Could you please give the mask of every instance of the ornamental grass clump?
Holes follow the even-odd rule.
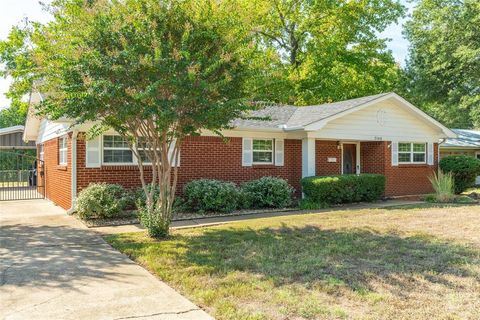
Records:
[[[436,173],[432,176],[428,178],[432,184],[432,186],[435,191],[435,201],[443,203],[451,202],[455,200],[455,185],[453,175],[451,172],[445,173],[440,170],[438,174]]]

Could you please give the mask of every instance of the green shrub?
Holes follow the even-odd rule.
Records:
[[[241,187],[243,206],[246,208],[284,208],[290,205],[292,201],[292,195],[294,191],[294,188],[290,186],[286,180],[275,177],[262,177],[262,178],[244,183]]]
[[[480,160],[476,159],[472,157],[464,156],[449,156],[444,158],[440,162],[440,167],[443,172],[447,173],[451,172],[453,176],[455,188],[455,193],[459,194],[471,187],[475,184],[475,180],[478,175],[480,175]]]
[[[114,184],[100,183],[93,183],[79,193],[78,196],[76,206],[77,214],[83,219],[112,218],[122,213],[127,203],[126,193],[122,186]]]
[[[226,213],[234,211],[238,207],[239,199],[239,191],[234,183],[207,179],[201,179],[192,181],[186,184],[184,188],[184,197],[183,201],[185,208],[191,211],[197,211],[201,213],[208,212],[221,212]]]
[[[453,177],[452,172],[444,173],[440,170],[438,174],[434,173],[429,179],[432,184],[432,186],[435,191],[435,201],[443,203],[450,202],[454,201],[455,197],[454,190],[454,181]]]
[[[322,176],[315,176],[303,178],[301,182],[302,186],[302,190],[306,198],[317,203],[323,203],[332,204],[358,202],[364,201],[368,202],[381,199],[385,190],[385,176],[377,174],[363,174],[359,175]]]
[[[139,187],[135,192],[133,196],[135,204],[137,209],[140,210],[144,209],[146,205],[146,196],[144,191],[142,187]],[[160,190],[158,185],[155,185],[155,190],[153,194],[154,200],[154,201],[158,200]],[[151,185],[147,187],[149,191],[152,189]]]

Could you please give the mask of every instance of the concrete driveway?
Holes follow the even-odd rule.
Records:
[[[90,231],[74,218],[66,215],[64,211],[45,200],[28,200],[24,201],[0,201],[0,319],[189,319],[199,320],[212,318],[185,298],[126,257],[112,248],[97,235]]]

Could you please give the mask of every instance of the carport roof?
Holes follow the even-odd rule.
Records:
[[[443,148],[467,148],[480,149],[480,131],[473,130],[457,129],[452,129],[458,136],[458,138],[450,138],[445,141],[441,146]]]

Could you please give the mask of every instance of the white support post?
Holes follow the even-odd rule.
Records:
[[[303,139],[302,140],[302,178],[305,177],[310,176],[314,176],[316,172],[315,167],[315,138],[305,138]]]

